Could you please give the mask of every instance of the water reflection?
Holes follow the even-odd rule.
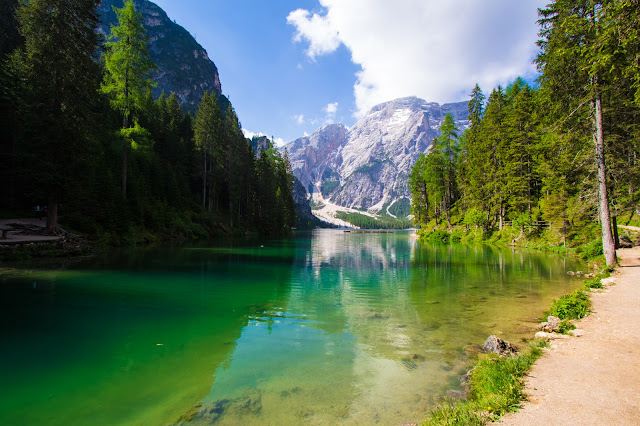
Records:
[[[268,424],[352,424],[420,422],[436,400],[458,385],[457,381],[472,357],[463,348],[480,343],[493,332],[514,341],[530,333],[534,321],[554,298],[580,284],[565,276],[563,259],[480,246],[422,245],[406,231],[390,234],[359,234],[323,229],[286,241],[234,242],[112,252],[62,271],[19,269],[0,275],[0,339],[12,351],[0,351],[0,375],[6,380],[0,400],[0,423],[103,424],[125,423]]]

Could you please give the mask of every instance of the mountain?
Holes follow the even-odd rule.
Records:
[[[157,97],[164,91],[168,96],[171,92],[175,92],[184,109],[194,113],[202,96],[205,91],[213,91],[220,96],[222,91],[218,70],[215,64],[210,60],[206,51],[184,28],[169,19],[165,11],[155,4],[146,0],[133,0],[137,11],[142,14],[149,39],[150,59],[156,64],[157,68],[152,79],[158,83],[153,90],[153,96]],[[123,0],[103,0],[98,9],[101,16],[102,24],[98,31],[106,37],[110,32],[111,25],[117,25],[117,19],[113,7],[119,8],[123,7]]]
[[[310,136],[298,139],[286,145],[295,174],[314,199],[334,204],[348,209],[365,210],[376,213],[391,214],[395,211],[406,211],[405,205],[410,193],[407,182],[410,169],[420,154],[428,152],[433,140],[440,135],[439,129],[447,113],[452,114],[461,133],[468,125],[467,102],[440,104],[423,100],[416,97],[407,97],[378,105],[373,108],[349,130],[343,124],[334,124],[323,127]]]

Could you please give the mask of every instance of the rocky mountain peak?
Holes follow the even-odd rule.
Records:
[[[322,194],[322,199],[346,208],[384,212],[395,203],[410,196],[407,180],[410,169],[420,154],[428,152],[433,140],[440,135],[439,129],[447,113],[451,113],[462,131],[467,127],[467,102],[452,103],[442,105],[415,97],[406,97],[380,104],[374,107],[350,129],[340,124],[323,127],[310,136],[298,139],[287,145],[294,172],[310,193]]]
[[[185,110],[195,112],[198,104],[205,91],[213,91],[219,96],[222,92],[217,66],[210,60],[206,51],[191,35],[188,31],[168,18],[166,12],[154,3],[147,0],[133,0],[137,11],[142,14],[150,46],[150,57],[157,67],[152,79],[158,83],[153,90],[154,97],[158,97],[163,91],[168,95],[174,91]],[[111,25],[117,25],[117,19],[113,7],[119,8],[123,7],[123,0],[103,0],[98,9],[101,16],[102,24],[98,30],[106,37],[110,32]]]

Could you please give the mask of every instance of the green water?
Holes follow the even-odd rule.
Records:
[[[579,268],[573,260],[481,246],[419,244],[409,233],[377,234],[350,234],[328,229],[299,235],[294,240],[129,250],[85,260],[59,270],[28,266],[0,269],[0,425],[56,424],[163,424],[192,422],[198,424],[396,424],[419,421],[448,391],[459,389],[459,379],[473,358],[464,346],[482,344],[488,335],[497,334],[516,343],[531,335],[542,312],[556,298],[581,284],[565,272]]]

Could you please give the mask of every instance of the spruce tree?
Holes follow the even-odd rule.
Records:
[[[612,230],[608,189],[604,126],[603,100],[607,90],[607,72],[603,65],[607,61],[600,61],[602,52],[600,40],[604,7],[609,1],[579,0],[556,0],[540,11],[541,39],[538,44],[542,49],[536,61],[542,74],[540,80],[544,88],[553,94],[552,99],[559,104],[565,115],[569,117],[588,108],[597,174],[598,207],[602,231],[603,250],[607,265],[617,264]]]
[[[111,27],[111,33],[106,44],[105,63],[106,71],[101,89],[103,93],[109,95],[112,107],[122,113],[122,127],[124,139],[122,161],[122,191],[126,199],[127,187],[127,152],[131,142],[127,137],[128,130],[136,118],[136,113],[140,108],[143,96],[154,84],[151,80],[151,73],[155,66],[149,57],[148,46],[148,40],[143,24],[143,17],[136,10],[132,0],[127,0],[121,9],[114,8],[119,24]]]

